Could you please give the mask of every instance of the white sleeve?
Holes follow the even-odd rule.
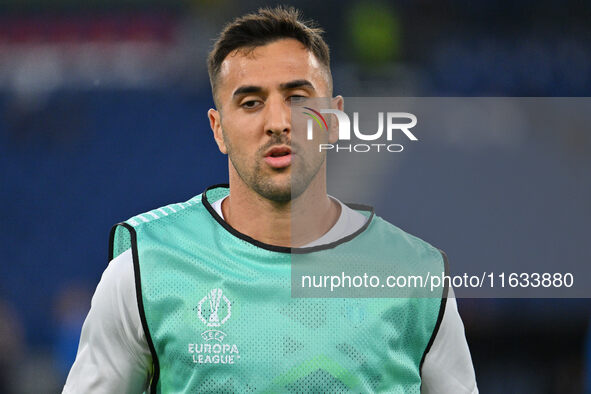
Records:
[[[478,394],[478,389],[476,383],[475,374],[466,338],[463,324],[458,312],[455,296],[451,287],[450,292],[447,299],[443,318],[435,338],[425,358],[422,368],[422,394]]]
[[[68,394],[89,393],[121,393],[126,394],[143,393],[148,386],[152,365],[151,355],[141,323],[136,295],[132,255],[129,249],[111,261],[103,274],[92,299],[90,310],[82,328],[79,346],[75,361],[69,373],[63,392]]]

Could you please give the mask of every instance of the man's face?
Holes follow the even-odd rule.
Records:
[[[216,95],[219,111],[210,109],[209,117],[214,136],[221,152],[228,154],[230,161],[230,178],[234,175],[260,195],[272,201],[284,202],[296,197],[304,191],[322,167],[326,155],[317,153],[318,141],[299,143],[292,141],[291,101],[301,97],[330,97],[329,72],[299,41],[292,39],[282,39],[249,51],[240,50],[229,54],[222,64],[218,79]],[[296,138],[303,142],[305,138]],[[324,135],[318,138],[328,138]]]

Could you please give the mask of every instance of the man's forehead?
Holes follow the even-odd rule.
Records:
[[[248,84],[256,85],[264,81],[269,81],[275,77],[282,77],[286,80],[298,79],[299,77],[306,78],[324,77],[324,69],[314,54],[298,41],[293,39],[285,39],[270,43],[266,45],[247,49],[239,49],[229,54],[222,63],[219,75],[220,81],[223,85]],[[277,84],[284,82],[278,80]]]

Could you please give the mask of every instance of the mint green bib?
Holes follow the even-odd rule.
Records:
[[[422,361],[435,335],[443,314],[446,292],[443,288],[439,298],[291,298],[291,256],[289,249],[262,244],[237,232],[222,221],[209,204],[229,194],[226,187],[216,186],[184,203],[169,205],[134,217],[113,227],[110,244],[110,257],[114,258],[131,247],[133,258],[140,315],[152,354],[154,369],[150,392],[164,393],[337,392],[364,392],[420,393]],[[313,249],[310,256],[321,262],[323,253],[347,254],[349,250],[367,250],[368,254],[379,253],[398,262],[420,261],[425,271],[443,272],[445,263],[442,254],[430,245],[407,234],[378,217],[361,212],[370,217],[368,224],[345,242]],[[367,243],[388,237],[390,246],[386,248],[366,248]]]

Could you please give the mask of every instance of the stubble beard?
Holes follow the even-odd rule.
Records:
[[[305,191],[321,169],[325,159],[325,155],[321,154],[314,160],[307,160],[302,150],[296,149],[299,153],[292,156],[292,161],[290,167],[283,169],[271,169],[271,174],[263,168],[265,164],[261,159],[267,150],[276,145],[284,145],[291,146],[291,142],[283,133],[281,136],[273,135],[270,141],[257,150],[253,158],[249,158],[236,154],[232,146],[224,135],[228,156],[234,168],[242,181],[263,198],[278,203],[287,203],[297,198]],[[279,181],[274,180],[273,173],[278,173],[290,171],[290,175]]]

